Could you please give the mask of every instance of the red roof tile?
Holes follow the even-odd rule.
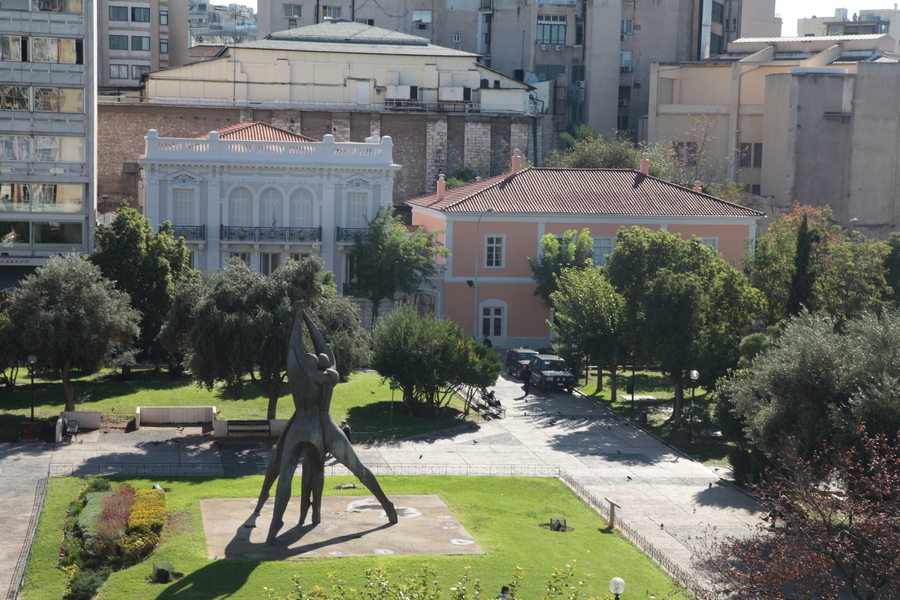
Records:
[[[536,213],[646,216],[763,217],[763,213],[628,169],[580,169],[530,168],[513,175],[502,175],[447,190],[444,199],[439,202],[435,193],[408,200],[407,204],[446,212],[461,213],[478,213],[493,207],[494,212],[528,214]]]
[[[253,121],[236,124],[215,130],[219,133],[220,139],[227,140],[261,141],[276,142],[316,142],[317,140],[276,127],[266,123]],[[208,134],[201,136],[196,139],[208,139]]]

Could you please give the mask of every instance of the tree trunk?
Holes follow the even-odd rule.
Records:
[[[269,392],[268,396],[267,415],[266,419],[272,420],[276,418],[276,410],[277,404],[280,394],[280,384],[277,390],[273,390]]]
[[[675,393],[673,413],[669,420],[672,425],[676,426],[680,426],[682,417],[684,385],[680,377],[675,380]]]
[[[611,399],[614,403],[617,399],[617,366],[615,360],[611,360],[609,363],[609,367],[611,375]]]
[[[602,367],[598,360],[597,371],[597,387],[596,385],[597,392],[603,392],[603,372]]]
[[[70,362],[68,359],[63,362],[61,373],[62,383],[66,401],[65,408],[66,411],[75,411],[74,398],[74,391],[70,376]]]

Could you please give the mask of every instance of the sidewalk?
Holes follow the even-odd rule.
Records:
[[[495,468],[499,471],[531,467],[535,469],[563,468],[577,484],[599,499],[608,498],[621,505],[615,514],[635,532],[650,542],[669,560],[690,572],[693,544],[715,526],[718,536],[747,534],[763,514],[752,498],[722,480],[716,472],[693,461],[586,398],[565,394],[531,395],[524,399],[520,384],[503,375],[493,388],[506,409],[506,417],[454,430],[423,435],[391,443],[355,446],[360,459],[377,473],[393,468]],[[177,467],[198,474],[239,474],[262,471],[272,451],[275,440],[216,440],[198,428],[150,428],[128,433],[91,432],[72,443],[54,445],[8,444],[0,447],[0,565],[0,594],[15,588],[17,582],[16,565],[27,544],[27,534],[41,479],[47,475],[96,474],[106,466],[139,469],[142,475]]]

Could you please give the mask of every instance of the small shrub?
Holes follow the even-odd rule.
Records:
[[[86,492],[82,492],[84,493],[109,491],[113,490],[111,484],[108,480],[101,478],[97,478],[91,480],[86,486]]]
[[[138,490],[135,494],[135,498],[130,516],[128,520],[127,535],[120,541],[119,548],[123,556],[131,560],[140,561],[148,555],[159,542],[161,533],[165,522],[166,508],[165,492],[161,490],[154,489],[152,490]]]
[[[66,596],[66,600],[91,600],[97,593],[104,582],[106,577],[104,573],[92,571],[78,571],[72,580],[70,585],[69,592]]]

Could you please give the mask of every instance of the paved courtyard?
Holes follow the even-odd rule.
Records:
[[[535,394],[525,398],[519,383],[503,375],[494,388],[506,411],[506,417],[471,426],[383,444],[355,446],[360,459],[377,473],[428,471],[492,472],[564,470],[577,485],[598,499],[608,498],[620,505],[615,516],[633,531],[652,543],[663,558],[690,571],[694,545],[715,527],[718,535],[745,534],[756,525],[763,513],[753,499],[721,478],[726,473],[704,467],[586,398],[564,394]],[[109,464],[152,472],[156,465],[177,465],[196,473],[242,474],[265,465],[275,440],[218,440],[197,427],[179,428],[148,428],[126,433],[89,432],[70,444],[6,444],[0,447],[0,587],[0,594],[14,588],[32,520],[36,518],[39,481],[48,475],[95,474]],[[356,424],[357,430],[364,430],[364,424]]]

